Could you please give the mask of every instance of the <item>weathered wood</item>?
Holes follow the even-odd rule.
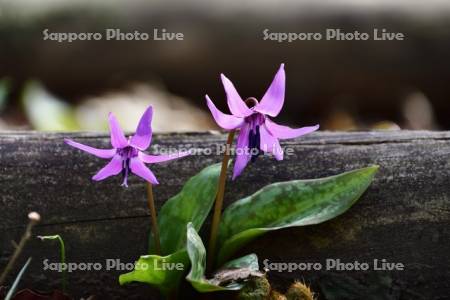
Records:
[[[293,148],[293,154],[278,162],[269,158],[263,158],[248,167],[238,180],[227,186],[226,205],[272,182],[301,178],[318,178],[373,164],[379,164],[381,168],[373,184],[357,204],[344,215],[322,225],[284,230],[268,234],[247,246],[241,253],[256,252],[262,263],[266,258],[271,262],[325,262],[326,258],[339,259],[343,262],[372,262],[375,258],[405,264],[405,271],[383,272],[370,270],[365,272],[301,271],[279,273],[272,270],[269,275],[278,289],[283,290],[295,279],[306,279],[325,300],[327,287],[334,283],[356,285],[363,290],[374,291],[375,299],[443,299],[450,294],[450,253],[450,132],[388,132],[316,133],[303,138],[284,142],[282,146]],[[132,262],[146,251],[146,237],[149,231],[149,219],[145,197],[145,184],[138,179],[132,178],[129,189],[120,187],[120,177],[97,183],[91,182],[90,177],[106,162],[65,145],[62,138],[71,137],[80,142],[100,147],[108,147],[109,136],[90,133],[63,134],[54,133],[6,132],[0,134],[0,241],[1,249],[0,266],[4,266],[12,250],[10,240],[19,238],[26,223],[26,214],[33,209],[41,213],[43,221],[35,230],[36,234],[61,234],[67,243],[67,260],[73,262],[103,262],[108,258],[117,258],[126,263]],[[141,285],[121,288],[116,281],[120,271],[91,271],[69,273],[69,286],[73,295],[80,296],[92,293],[111,299],[118,298],[157,299],[155,291]],[[158,208],[167,199],[178,191],[186,180],[205,166],[221,160],[217,154],[190,157],[152,168],[162,184],[154,188]],[[52,262],[58,261],[58,249],[51,243],[31,241],[22,258],[30,255],[34,258],[23,284],[40,288],[58,287],[59,273],[42,270],[45,257]],[[153,146],[213,149],[225,142],[224,134],[204,133],[154,135]]]

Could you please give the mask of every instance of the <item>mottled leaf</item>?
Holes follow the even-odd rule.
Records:
[[[325,178],[308,180],[297,180],[271,184],[252,195],[236,202],[229,206],[224,212],[219,229],[219,248],[218,261],[219,265],[223,264],[236,250],[257,237],[267,232],[283,228],[317,224],[331,219],[343,213],[354,204],[369,186],[379,166],[372,166],[367,168],[360,169]]]

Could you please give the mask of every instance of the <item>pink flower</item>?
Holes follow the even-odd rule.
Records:
[[[132,173],[140,177],[153,184],[158,184],[158,181],[153,173],[144,163],[159,163],[182,157],[190,154],[186,152],[181,152],[168,155],[164,155],[156,156],[147,154],[143,152],[150,146],[152,135],[151,120],[152,122],[153,108],[149,106],[141,118],[137,127],[135,134],[128,139],[125,136],[115,116],[111,112],[109,115],[109,121],[112,149],[99,149],[78,143],[70,139],[63,140],[69,145],[91,154],[100,158],[111,159],[111,161],[95,175],[91,179],[98,181],[108,178],[108,177],[122,173],[123,177],[123,186],[128,186],[127,182],[129,174]]]
[[[233,172],[233,179],[240,175],[250,160],[254,161],[261,152],[270,153],[278,160],[283,160],[283,152],[278,139],[286,139],[298,137],[316,131],[319,127],[319,125],[295,129],[285,126],[279,125],[272,121],[269,117],[276,117],[281,110],[284,102],[285,88],[285,77],[284,64],[281,64],[279,69],[267,91],[260,101],[252,97],[244,101],[238,93],[233,84],[225,75],[221,74],[221,78],[227,97],[228,106],[232,114],[225,114],[218,110],[207,94],[206,96],[207,104],[217,124],[224,129],[229,130],[240,129],[236,147],[236,159]]]

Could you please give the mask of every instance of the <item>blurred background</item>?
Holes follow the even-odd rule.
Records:
[[[151,103],[155,107],[154,131],[185,131],[217,129],[205,106],[204,94],[208,93],[220,109],[228,111],[219,75],[222,71],[234,82],[242,97],[262,97],[281,62],[286,63],[287,87],[285,106],[276,121],[294,126],[302,126],[320,123],[324,130],[386,129],[426,129],[441,130],[450,129],[450,2],[446,0],[415,1],[355,0],[321,1],[308,0],[294,1],[255,0],[239,1],[180,0],[176,1],[60,0],[0,0],[0,130],[30,129],[41,130],[106,130],[106,114],[113,110],[126,130],[133,130],[144,108]],[[374,28],[403,33],[407,38],[403,41],[299,41],[281,43],[263,39],[263,29],[272,32],[324,32],[328,28],[339,28],[346,32],[373,32]],[[52,32],[101,32],[104,36],[105,28],[117,28],[124,32],[140,31],[152,34],[154,28],[184,33],[184,41],[75,41],[71,43],[43,40],[43,29]]]

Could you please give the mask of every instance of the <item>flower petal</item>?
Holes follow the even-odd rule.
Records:
[[[152,106],[149,106],[142,116],[137,127],[136,132],[131,138],[130,145],[135,147],[141,150],[145,150],[150,146],[152,135],[151,120],[152,122],[153,111]]]
[[[269,115],[273,117],[277,116],[281,110],[284,102],[285,92],[285,77],[284,64],[281,65],[272,82],[270,86],[263,97],[258,105],[254,109],[254,110],[264,114]]]
[[[111,143],[114,148],[122,148],[128,146],[128,143],[126,138],[117,120],[113,114],[109,112],[109,123],[111,138]]]
[[[243,118],[238,117],[231,115],[225,114],[218,110],[211,100],[208,95],[206,95],[207,105],[211,112],[217,124],[224,129],[229,130],[235,129],[243,124],[244,120]]]
[[[277,138],[282,139],[286,139],[293,138],[308,134],[315,131],[319,129],[319,125],[305,127],[299,128],[290,128],[290,127],[277,124],[268,118],[267,117],[265,123],[267,127],[267,128],[271,134]]]
[[[145,166],[143,162],[138,158],[140,157],[135,157],[130,159],[130,168],[132,172],[133,173],[138,176],[155,185],[159,183],[158,182],[155,176],[151,170]]]
[[[93,180],[98,181],[102,180],[108,177],[119,174],[122,170],[123,169],[122,162],[122,157],[119,155],[115,155],[111,161],[95,175],[92,178]]]
[[[102,158],[111,158],[117,153],[116,149],[99,149],[79,143],[74,141],[70,139],[64,139],[64,142],[69,145],[76,148],[91,154],[97,157]]]
[[[184,157],[190,154],[189,152],[182,152],[174,153],[167,155],[151,155],[141,152],[139,152],[138,157],[145,163],[159,163],[176,159],[183,157]]]
[[[223,74],[221,74],[221,79],[227,96],[227,100],[229,108],[231,112],[234,116],[241,117],[246,117],[252,114],[253,112],[245,103],[240,96],[234,86],[232,82]]]
[[[251,156],[250,149],[248,148],[249,140],[250,125],[246,123],[245,125],[241,127],[237,141],[236,148],[236,159],[234,165],[232,180],[238,177],[242,172],[250,160]]]
[[[261,125],[263,126],[260,126],[260,149],[264,151],[265,152],[272,153],[277,160],[283,160],[283,150],[281,147],[277,138],[271,135],[271,134],[267,129],[265,125]]]

